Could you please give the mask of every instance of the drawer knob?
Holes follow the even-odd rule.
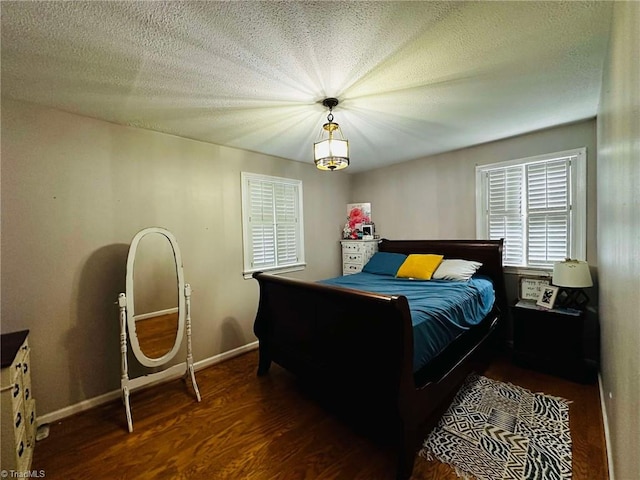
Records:
[[[21,441],[17,452],[19,457],[23,457],[22,456],[24,452],[24,443],[25,442]]]
[[[20,391],[20,387],[19,384],[15,384],[14,386],[13,397],[15,398],[19,395]]]
[[[21,412],[18,412],[16,417],[15,426],[17,428],[21,425],[22,421],[22,416]]]

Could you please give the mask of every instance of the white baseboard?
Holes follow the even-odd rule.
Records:
[[[601,404],[602,415],[605,439],[606,454],[607,458],[609,476],[609,480],[615,480],[613,465],[610,434],[608,418],[606,406],[605,395],[602,380],[601,374],[598,372],[598,381]]]
[[[67,417],[112,401],[119,398],[122,394],[120,389],[95,397],[91,398],[47,414],[37,417],[37,425],[49,424]],[[199,361],[194,363],[194,369],[197,371],[217,364],[247,352],[258,348],[258,340],[234,349]],[[143,386],[147,387],[159,383],[178,378],[184,374],[186,367],[186,363],[182,363],[166,369],[166,375],[160,377],[156,376],[151,381],[145,382],[143,377],[139,377],[143,380],[139,382],[137,386]]]
[[[135,321],[144,320],[161,316],[178,313],[179,309],[178,307],[152,312],[147,313],[134,316]]]

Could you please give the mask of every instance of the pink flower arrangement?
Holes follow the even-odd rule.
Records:
[[[361,225],[363,224],[370,223],[370,217],[365,214],[361,208],[352,208],[349,213],[345,226],[343,230],[343,239],[356,239],[361,238]]]

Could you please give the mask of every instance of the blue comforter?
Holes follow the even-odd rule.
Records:
[[[474,276],[468,281],[427,280],[427,281],[404,279],[362,272],[357,274],[343,276],[320,281],[320,283],[390,295],[403,295],[407,298],[411,313],[414,337],[414,372],[416,372],[442,351],[445,347],[459,335],[478,323],[490,312],[495,300],[493,285],[489,278],[482,276]]]

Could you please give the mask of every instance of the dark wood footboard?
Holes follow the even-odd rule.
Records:
[[[314,382],[334,384],[337,388],[360,392],[391,403],[397,398],[402,383],[412,384],[413,335],[408,304],[405,297],[386,296],[259,273],[254,275],[260,286],[260,300],[254,331],[260,342],[260,362],[258,374],[266,374],[272,360],[290,371]]]
[[[273,361],[324,391],[324,397],[340,403],[356,415],[365,417],[394,434],[399,452],[397,478],[406,479],[411,476],[415,455],[422,439],[444,411],[468,373],[480,369],[499,324],[501,307],[505,304],[501,241],[396,241],[382,240],[378,250],[406,253],[441,253],[446,257],[481,261],[483,265],[481,272],[493,278],[496,294],[496,306],[480,325],[457,339],[427,366],[415,373],[413,367],[413,331],[408,302],[404,296],[390,296],[259,273],[253,274],[260,287],[260,298],[254,331],[259,340],[259,375],[266,375]]]

